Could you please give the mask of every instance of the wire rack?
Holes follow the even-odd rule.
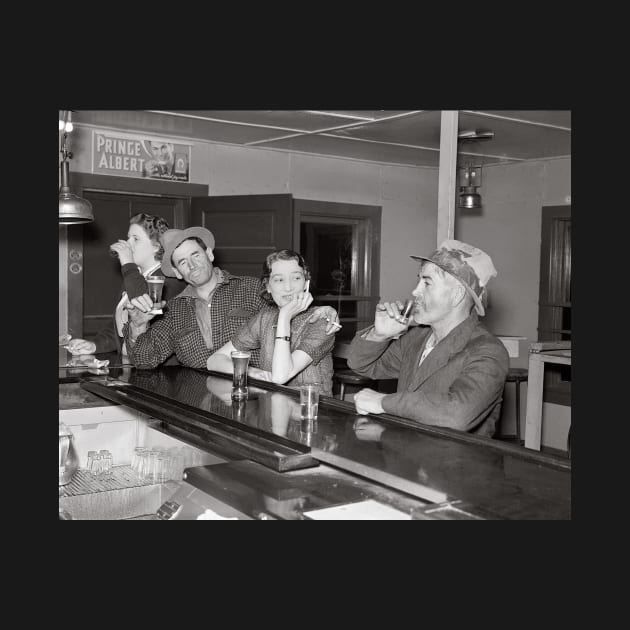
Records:
[[[75,496],[100,492],[151,485],[155,485],[153,481],[140,479],[130,465],[119,465],[111,468],[111,476],[103,478],[95,477],[88,471],[84,469],[78,469],[69,483],[59,487],[59,497]]]

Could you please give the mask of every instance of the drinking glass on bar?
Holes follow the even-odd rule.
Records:
[[[301,416],[302,420],[316,420],[318,415],[319,393],[319,383],[312,383],[300,385],[300,396]]]
[[[233,400],[242,400],[247,399],[248,394],[247,379],[247,373],[250,356],[250,352],[244,351],[233,351],[231,354],[233,365],[233,384],[231,396]]]
[[[153,307],[150,313],[153,314],[162,314],[163,312],[161,307],[162,295],[164,284],[164,276],[148,276],[147,279],[149,297],[153,302]]]

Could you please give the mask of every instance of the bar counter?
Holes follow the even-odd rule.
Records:
[[[185,480],[248,518],[309,519],[320,509],[357,504],[368,499],[390,507],[413,519],[571,519],[571,461],[494,440],[452,430],[425,426],[389,414],[357,415],[353,404],[321,395],[317,421],[300,419],[299,391],[250,378],[248,401],[231,401],[231,376],[178,366],[166,366],[148,371],[118,364],[114,354],[107,369],[64,368],[69,356],[60,348],[60,397],[64,384],[74,383],[87,397],[81,404],[92,405],[101,398],[104,405],[121,405],[149,418],[152,428],[185,444],[190,444],[215,457],[215,463],[187,468]]]

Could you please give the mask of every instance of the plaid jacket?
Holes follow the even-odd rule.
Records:
[[[210,309],[212,324],[212,349],[207,348],[196,317],[195,298],[181,294],[168,301],[165,315],[155,323],[132,344],[129,340],[129,325],[125,324],[123,331],[130,361],[138,368],[151,369],[157,367],[174,353],[182,364],[186,366],[205,369],[207,360],[210,355],[230,340],[238,328],[267,304],[260,295],[263,289],[260,279],[246,276],[238,277],[223,271],[225,281],[218,285],[212,298]],[[259,353],[254,351],[250,360],[250,365],[259,366]]]
[[[91,339],[96,345],[95,353],[116,352],[121,353],[122,346],[121,339],[118,335],[116,325],[115,312],[110,321]],[[126,263],[121,269],[123,280],[122,292],[126,290],[129,300],[148,292],[147,281],[134,263]],[[188,285],[184,282],[175,278],[165,277],[165,283],[163,291],[163,299],[167,300],[172,297],[177,295]],[[158,268],[152,275],[164,276],[163,272]],[[120,293],[116,298],[117,302],[120,298]],[[158,320],[151,321],[152,325]]]

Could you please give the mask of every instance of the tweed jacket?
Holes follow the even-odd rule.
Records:
[[[238,328],[262,308],[266,304],[261,296],[262,284],[258,278],[234,276],[223,270],[224,281],[217,285],[210,304],[212,325],[212,348],[207,347],[196,317],[195,298],[189,295],[180,294],[168,301],[164,316],[136,339],[135,343],[129,342],[129,324],[125,324],[123,332],[128,351],[129,358],[136,367],[144,369],[152,369],[161,364],[174,353],[182,365],[192,367],[206,369],[206,361],[211,354],[230,340]],[[258,366],[259,358],[258,351],[253,351],[250,365]]]
[[[358,373],[374,379],[398,378],[397,392],[385,396],[381,402],[386,412],[426,424],[451,428],[489,437],[494,435],[501,408],[502,394],[509,365],[508,353],[502,343],[484,328],[474,311],[469,317],[456,327],[435,346],[419,366],[419,361],[432,329],[427,326],[412,327],[398,339],[381,342],[368,341],[360,337],[370,328],[359,331],[351,343],[348,365]]]

